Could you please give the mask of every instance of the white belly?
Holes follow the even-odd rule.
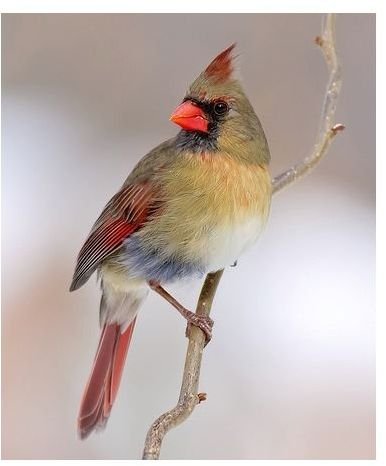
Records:
[[[215,228],[211,233],[208,239],[206,258],[206,262],[208,271],[215,271],[231,265],[235,263],[243,252],[251,247],[255,243],[263,228],[264,224],[261,218],[257,216],[249,220],[245,220],[241,223],[231,226],[228,225]]]

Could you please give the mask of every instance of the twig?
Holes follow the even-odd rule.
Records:
[[[335,33],[335,22],[336,18],[334,14],[328,14],[324,19],[322,27],[322,35],[315,38],[315,42],[321,49],[325,59],[329,72],[329,79],[326,91],[317,138],[317,141],[311,154],[302,161],[274,178],[272,182],[273,188],[273,194],[283,189],[310,172],[321,160],[325,156],[330,145],[335,136],[346,128],[341,124],[333,124],[336,106],[342,82],[341,73],[341,69],[336,50]]]
[[[276,177],[272,181],[274,194],[310,172],[321,160],[325,156],[330,145],[335,136],[345,128],[342,124],[333,124],[337,101],[341,86],[341,75],[340,66],[336,51],[335,36],[335,14],[327,14],[322,24],[322,34],[315,39],[316,44],[320,46],[329,70],[329,80],[324,101],[317,141],[311,154],[302,161]],[[203,332],[196,327],[192,327],[189,336],[189,340],[179,399],[176,407],[163,414],[151,425],[146,438],[143,455],[143,459],[159,459],[163,439],[168,431],[188,418],[197,404],[205,399],[206,395],[198,392],[199,377],[205,338]],[[217,287],[223,274],[223,269],[214,273],[207,274],[197,305],[196,314],[209,315]]]
[[[205,343],[205,334],[197,327],[191,326],[181,389],[179,399],[176,407],[160,416],[152,425],[147,434],[143,455],[143,459],[158,459],[159,457],[163,438],[169,430],[184,421],[191,413],[197,404],[206,399],[206,395],[202,393],[197,393],[198,388],[202,355]],[[208,274],[201,291],[196,308],[196,314],[201,315],[209,316],[210,311],[217,287],[223,273],[223,269],[217,272]]]

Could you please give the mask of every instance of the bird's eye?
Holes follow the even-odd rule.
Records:
[[[223,101],[219,101],[215,103],[214,107],[214,111],[216,115],[221,116],[225,115],[229,110],[229,107],[227,103]]]

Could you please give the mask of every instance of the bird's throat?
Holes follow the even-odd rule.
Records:
[[[178,134],[176,140],[177,149],[181,151],[200,152],[214,152],[218,150],[217,137],[218,139],[218,132],[216,126],[209,127],[209,132],[205,133],[197,131],[191,131],[181,130]]]

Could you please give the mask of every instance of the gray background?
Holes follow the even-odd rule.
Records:
[[[178,131],[167,119],[190,83],[218,52],[237,40],[244,86],[266,130],[272,154],[273,175],[305,156],[312,149],[327,77],[323,58],[311,39],[320,31],[321,15],[218,15],[127,15],[86,14],[2,15],[3,113],[3,341],[3,458],[139,458],[150,421],[176,402],[185,354],[184,321],[157,296],[150,295],[140,315],[117,401],[106,430],[82,443],[76,436],[76,414],[97,344],[99,291],[94,278],[76,294],[67,292],[78,251],[94,219],[140,157],[158,143]],[[346,123],[347,131],[336,140],[325,162],[308,178],[274,199],[270,222],[258,245],[233,268],[226,271],[214,304],[214,339],[205,351],[200,389],[208,393],[208,401],[198,407],[190,419],[166,438],[162,458],[209,459],[373,458],[375,454],[374,289],[375,119],[375,15],[339,15],[337,36],[345,77],[336,120]],[[201,283],[184,283],[171,289],[186,305],[193,307]]]

